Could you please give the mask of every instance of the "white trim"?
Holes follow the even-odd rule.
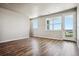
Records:
[[[22,37],[18,38],[10,39],[8,40],[0,41],[0,43],[3,43],[16,40],[26,39],[24,38],[28,39],[30,37],[26,38],[28,37]]]

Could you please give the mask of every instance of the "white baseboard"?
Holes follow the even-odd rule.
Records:
[[[0,41],[0,43],[1,43],[12,41],[17,40],[26,39],[24,38],[28,39],[30,37],[20,37],[20,38],[8,39],[9,40]]]

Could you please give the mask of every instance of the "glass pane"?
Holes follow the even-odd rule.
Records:
[[[65,35],[67,37],[73,37],[73,31],[71,30],[66,30]]]
[[[54,20],[54,24],[53,22],[54,26],[54,30],[61,30],[61,17],[56,17]]]
[[[52,30],[53,28],[51,24],[49,26],[49,30]]]
[[[38,27],[38,20],[36,19],[37,20],[32,20],[32,23],[33,29],[37,29]]]
[[[61,17],[55,17],[54,22],[54,24],[61,23]]]
[[[72,37],[73,35],[73,15],[67,15],[69,16],[65,16],[65,36],[68,37]]]
[[[50,19],[49,24],[51,24],[52,26],[53,23],[52,19],[51,21]]]
[[[67,15],[69,16],[65,16],[65,30],[72,30],[73,28],[73,15]]]
[[[54,30],[61,30],[61,24],[55,24],[54,26]]]

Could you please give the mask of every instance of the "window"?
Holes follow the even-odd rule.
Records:
[[[65,17],[65,36],[68,37],[72,37],[73,35],[73,15],[68,15],[66,16]]]
[[[47,27],[46,25],[47,30],[52,30],[53,28],[52,24],[53,26],[53,21],[49,19],[46,19]]]
[[[32,20],[32,25],[33,29],[37,29],[38,27],[38,20],[36,19],[34,20]]]
[[[73,15],[69,15],[65,16],[65,30],[72,30],[73,28]]]
[[[61,30],[61,17],[55,17],[53,24],[54,26],[54,30]]]

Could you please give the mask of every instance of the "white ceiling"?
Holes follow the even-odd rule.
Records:
[[[40,16],[40,15],[44,15],[57,12],[61,11],[75,7],[76,7],[76,4],[74,3],[12,3],[14,4],[8,3],[3,3],[5,4],[0,4],[0,7],[6,8],[20,13],[30,17],[30,18]]]

